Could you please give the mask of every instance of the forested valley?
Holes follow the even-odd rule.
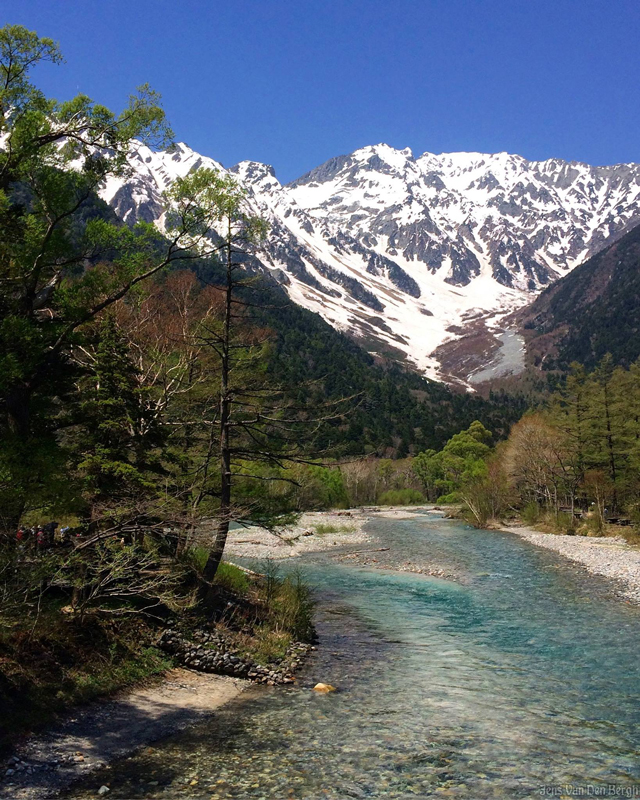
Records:
[[[10,723],[25,728],[47,713],[165,670],[171,659],[154,645],[159,631],[178,618],[196,626],[204,618],[227,625],[236,647],[260,665],[286,658],[295,644],[313,640],[310,593],[301,581],[268,573],[258,578],[222,559],[231,527],[256,524],[276,531],[305,511],[378,504],[448,503],[478,527],[516,517],[571,533],[601,533],[614,522],[634,531],[640,524],[640,364],[622,368],[606,355],[590,373],[575,363],[550,397],[494,392],[486,399],[430,381],[396,363],[381,361],[298,305],[253,266],[266,223],[252,215],[237,182],[202,168],[177,181],[166,197],[165,231],[143,222],[128,228],[96,194],[104,181],[127,170],[127,153],[135,140],[165,147],[173,138],[155,92],[142,86],[119,116],[82,95],[61,103],[46,97],[29,79],[32,66],[62,60],[56,44],[17,25],[0,28],[2,135],[0,150],[0,559],[0,695]],[[232,623],[224,616],[231,604],[237,610]]]
[[[0,29],[3,127],[0,155],[0,314],[0,574],[3,668],[1,690],[9,726],[27,727],[50,712],[167,668],[167,656],[154,645],[159,630],[177,616],[193,626],[205,618],[220,620],[232,603],[234,650],[262,662],[282,661],[294,643],[312,637],[308,589],[293,578],[252,578],[222,560],[230,526],[255,523],[275,530],[304,510],[347,506],[416,482],[405,458],[420,448],[442,446],[461,424],[479,417],[502,436],[525,407],[522,398],[482,399],[455,393],[391,364],[380,363],[314,315],[299,308],[251,266],[267,226],[248,209],[242,190],[233,179],[202,168],[175,182],[167,194],[164,230],[143,222],[128,228],[98,197],[97,190],[109,177],[127,173],[127,154],[135,141],[165,147],[173,137],[155,92],[142,86],[118,116],[82,95],[63,103],[45,97],[29,79],[35,65],[62,61],[56,44],[17,25]]]

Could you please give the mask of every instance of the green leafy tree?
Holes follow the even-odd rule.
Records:
[[[474,421],[467,430],[454,435],[438,453],[432,450],[418,454],[414,460],[414,471],[431,497],[436,493],[441,497],[442,502],[455,501],[457,497],[456,493],[464,484],[486,473],[485,461],[492,450],[486,442],[490,440],[492,434],[478,421]]]
[[[161,471],[155,452],[162,443],[162,429],[149,414],[149,407],[145,400],[146,388],[132,359],[128,343],[119,329],[113,315],[107,315],[97,329],[97,345],[88,380],[83,382],[82,423],[80,430],[80,460],[78,469],[83,485],[83,493],[92,510],[91,517],[95,519],[107,505],[112,514],[116,506],[132,499],[138,500],[154,491],[154,475]]]
[[[588,414],[590,445],[589,460],[591,469],[603,470],[607,473],[611,488],[611,505],[613,509],[619,509],[623,479],[626,467],[628,445],[625,435],[628,400],[621,395],[624,384],[624,371],[615,368],[611,354],[606,354],[591,375]]]
[[[47,98],[30,80],[31,69],[44,61],[56,64],[62,60],[57,44],[18,25],[0,28],[0,305],[0,497],[10,501],[0,512],[4,527],[12,527],[29,507],[50,508],[58,495],[55,477],[64,473],[65,456],[56,431],[69,424],[68,413],[76,375],[73,353],[81,343],[87,324],[176,259],[214,252],[218,245],[210,239],[211,212],[219,208],[201,186],[197,205],[192,194],[172,191],[167,199],[170,221],[167,237],[163,238],[153,226],[141,222],[131,229],[119,223],[95,194],[107,179],[127,175],[129,153],[137,140],[153,146],[165,146],[172,137],[155,92],[143,85],[118,116],[82,94],[64,103]]]
[[[222,558],[231,522],[254,522],[271,525],[291,510],[291,497],[280,491],[260,491],[259,485],[295,483],[295,479],[286,473],[290,464],[311,462],[312,456],[304,451],[304,445],[323,423],[341,417],[342,400],[316,405],[298,403],[268,376],[267,369],[272,332],[254,324],[247,310],[260,305],[258,281],[246,273],[247,262],[266,234],[269,226],[251,208],[245,192],[232,177],[202,168],[177,181],[169,194],[170,198],[189,198],[193,209],[201,214],[197,235],[216,241],[219,253],[211,269],[219,274],[215,286],[219,299],[218,311],[202,323],[196,336],[212,365],[211,392],[200,392],[202,426],[191,494],[193,514],[206,512],[216,517],[215,527],[208,557],[203,569],[203,593],[207,594]],[[169,233],[173,230],[174,216],[169,213],[167,225]],[[194,242],[193,248],[196,252],[200,242]]]
[[[435,499],[436,495],[437,483],[442,478],[442,471],[438,459],[433,459],[436,454],[436,450],[431,449],[417,453],[412,462],[412,469],[422,485],[429,499]]]

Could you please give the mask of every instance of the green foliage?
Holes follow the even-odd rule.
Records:
[[[542,411],[527,414],[513,427],[509,439],[500,452],[500,463],[508,483],[512,504],[520,508],[524,520],[553,531],[604,534],[608,521],[632,521],[640,490],[638,467],[638,442],[640,438],[640,363],[631,364],[628,369],[614,366],[613,358],[607,353],[590,373],[579,364],[573,363],[569,373]]]
[[[453,505],[458,504],[462,502],[462,497],[459,491],[455,490],[447,494],[440,495],[436,500],[437,504],[446,505],[450,504]]]
[[[285,634],[298,641],[312,641],[314,635],[313,620],[312,622],[314,604],[309,587],[305,583],[300,571],[293,571],[283,576],[279,566],[271,560],[267,560],[256,566],[259,576],[251,582],[254,598],[264,609],[262,625],[262,633]],[[260,636],[260,625],[256,629]]]
[[[237,595],[242,596],[246,595],[250,585],[250,581],[247,575],[244,571],[232,564],[223,561],[220,564],[216,573],[215,580],[216,585],[220,585],[229,591]]]
[[[532,525],[538,522],[540,515],[540,508],[536,502],[532,501],[526,504],[522,510],[521,515],[523,520],[528,524]]]
[[[81,409],[85,423],[82,427],[76,447],[81,456],[77,468],[82,478],[85,497],[93,504],[97,502],[111,502],[131,495],[152,492],[154,484],[149,474],[152,470],[151,450],[160,443],[161,435],[155,420],[148,415],[144,400],[145,390],[139,373],[132,361],[129,347],[112,316],[107,316],[98,327],[95,358],[89,370],[88,380],[84,382]]]
[[[140,225],[133,231],[117,223],[95,194],[107,177],[122,174],[133,138],[165,144],[171,136],[155,93],[143,86],[119,116],[82,95],[64,103],[48,99],[30,81],[30,71],[40,62],[60,63],[58,46],[19,25],[0,28],[0,96],[3,145],[0,151],[0,282],[3,287],[0,302],[0,499],[7,499],[4,487],[11,484],[13,495],[0,510],[0,521],[10,530],[29,509],[49,510],[59,505],[59,487],[54,474],[64,478],[67,452],[58,430],[67,430],[74,420],[73,396],[79,371],[73,356],[83,344],[84,325],[151,273],[168,263],[174,253],[158,256],[158,236],[151,226]],[[53,469],[48,471],[39,454],[46,452]]]
[[[339,468],[329,468],[318,465],[297,464],[290,472],[291,478],[296,481],[296,506],[298,510],[323,510],[335,508],[347,508],[351,503],[344,482],[343,474]]]
[[[278,582],[277,588],[269,608],[269,619],[274,631],[288,633],[298,641],[312,641],[314,633],[312,617],[314,604],[308,587],[303,581],[300,573],[293,573]]]
[[[339,469],[333,469],[322,467],[311,466],[309,469],[311,476],[320,488],[319,497],[319,502],[326,508],[335,508],[346,507],[348,504],[348,499],[344,485],[342,473]]]
[[[257,628],[248,642],[239,650],[242,654],[265,666],[280,662],[285,656],[293,640],[292,635],[285,631],[275,631],[268,623]]]
[[[590,374],[579,365],[574,364],[564,384],[550,400],[547,418],[549,424],[558,431],[564,443],[565,491],[582,505],[587,500],[599,506],[603,517],[605,507],[619,510],[632,504],[640,488],[637,477],[638,459],[638,443],[640,435],[640,363],[634,363],[627,369],[615,367],[611,356],[607,353]]]
[[[336,525],[328,523],[320,523],[312,526],[316,535],[323,535],[341,533],[349,532],[354,530],[353,526],[345,525]]]
[[[155,614],[161,609],[184,610],[195,605],[189,573],[179,562],[163,555],[157,543],[149,538],[141,542],[134,538],[128,542],[113,536],[99,539],[89,547],[74,548],[70,552],[52,555],[55,565],[48,577],[46,590],[51,593],[63,591],[70,597],[73,610],[82,617],[89,612],[118,616],[135,611],[141,614]]]
[[[486,475],[486,459],[492,451],[487,443],[491,438],[491,434],[477,419],[466,430],[452,436],[439,453],[431,450],[418,454],[413,463],[414,472],[421,482],[429,499],[438,499],[438,502],[459,502],[458,490],[465,485]]]
[[[383,492],[379,497],[377,502],[381,505],[409,505],[424,503],[424,496],[418,491],[414,489],[394,489]]]
[[[558,530],[564,533],[573,533],[575,529],[575,521],[573,517],[567,512],[559,512],[556,516],[555,523]]]

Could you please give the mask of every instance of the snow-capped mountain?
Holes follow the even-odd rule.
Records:
[[[330,323],[361,338],[368,349],[401,356],[436,378],[441,372],[434,350],[442,343],[460,337],[482,320],[484,325],[498,330],[501,317],[530,301],[542,289],[640,221],[640,164],[597,167],[555,159],[533,163],[517,155],[466,153],[413,156],[409,149],[397,150],[381,143],[330,160],[287,186],[280,185],[271,166],[244,161],[230,169],[247,189],[252,208],[272,224],[268,240],[259,256],[264,269],[285,286],[292,300],[322,315]],[[111,180],[101,194],[127,223],[139,219],[162,222],[162,192],[176,178],[201,165],[222,169],[221,165],[181,144],[169,152],[155,153],[141,145],[132,157],[133,175],[125,180]]]

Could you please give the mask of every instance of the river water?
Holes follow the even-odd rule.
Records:
[[[317,594],[319,646],[293,689],[254,687],[208,721],[114,765],[72,792],[72,798],[92,798],[102,782],[110,785],[109,798],[294,798],[305,799],[458,797],[470,799],[574,795],[588,785],[640,792],[640,610],[612,597],[609,584],[582,571],[556,555],[506,533],[476,530],[430,512],[406,520],[376,519],[368,525],[375,541],[360,548],[390,547],[383,553],[370,553],[389,564],[436,562],[462,577],[458,583],[419,575],[345,565],[325,554],[306,557],[302,565]],[[320,696],[310,690],[317,681],[333,683],[340,691]]]

